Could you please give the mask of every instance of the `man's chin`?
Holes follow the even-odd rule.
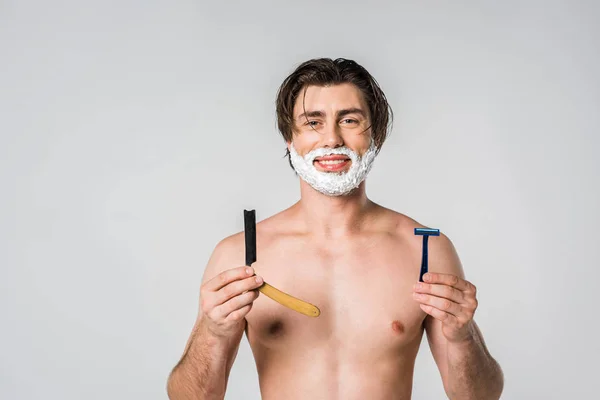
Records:
[[[358,187],[357,187],[350,189],[350,190],[343,193],[335,193],[335,194],[323,192],[322,193],[329,197],[336,198],[350,197],[351,196],[355,194],[358,189]]]
[[[319,173],[325,176],[332,176],[337,175],[341,176],[347,174],[348,172],[348,170],[338,171],[331,171],[321,170],[317,168],[314,169]]]

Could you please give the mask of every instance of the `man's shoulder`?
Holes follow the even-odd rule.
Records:
[[[290,219],[285,210],[256,222],[256,234],[257,246],[263,246],[274,239],[285,235],[290,224]],[[213,257],[220,258],[225,258],[229,261],[245,262],[245,231],[238,231],[222,239],[216,244]]]
[[[420,252],[423,240],[423,236],[419,236],[414,233],[415,228],[421,228],[430,229],[431,227],[421,223],[415,219],[403,214],[390,209],[386,209],[388,220],[395,224],[393,230],[395,234]],[[441,228],[440,234],[429,241],[429,248],[431,253],[436,255],[437,259],[444,260],[446,265],[450,266],[446,270],[440,272],[456,273],[461,268],[457,253],[453,243]],[[440,226],[434,226],[435,229],[440,229]]]
[[[214,276],[228,269],[244,265],[245,261],[245,247],[244,232],[238,232],[220,240],[215,246],[210,257],[206,271],[209,275]]]
[[[382,209],[379,212],[382,229],[393,235],[399,240],[412,244],[412,246],[420,248],[422,244],[422,236],[414,235],[415,228],[421,228],[428,229],[433,228],[420,222],[416,219],[405,214],[382,206],[378,206]],[[452,251],[453,247],[452,243],[442,230],[435,241],[431,240],[431,245],[445,252]],[[438,226],[432,227],[438,229]]]
[[[377,204],[378,209],[377,212],[379,222],[384,229],[392,233],[400,235],[405,235],[411,232],[416,228],[427,228],[415,219],[405,214]]]

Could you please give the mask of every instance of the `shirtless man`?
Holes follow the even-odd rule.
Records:
[[[201,285],[199,314],[182,357],[171,373],[167,386],[170,399],[223,399],[242,335],[246,333],[257,366],[261,395],[264,400],[325,399],[389,400],[411,398],[414,362],[425,330],[448,397],[459,400],[499,399],[503,386],[503,373],[487,350],[482,335],[473,319],[477,304],[475,286],[466,280],[457,254],[450,240],[444,235],[429,240],[430,272],[419,285],[422,238],[414,235],[414,228],[423,226],[409,217],[376,204],[367,198],[364,179],[388,132],[391,112],[383,92],[365,68],[350,60],[316,59],[303,63],[282,83],[277,100],[278,126],[287,144],[290,163],[300,177],[301,199],[289,208],[257,224],[258,261],[250,267],[239,266],[244,258],[244,231],[223,239],[216,247],[206,267]],[[289,294],[318,306],[321,312],[319,317],[311,318],[284,307],[256,291],[263,282],[263,276],[268,283]]]

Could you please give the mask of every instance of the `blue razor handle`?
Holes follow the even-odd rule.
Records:
[[[422,228],[415,228],[414,234],[418,236],[423,236],[422,257],[421,268],[419,278],[419,282],[423,282],[423,277],[428,271],[428,240],[429,236],[440,236],[440,229]]]

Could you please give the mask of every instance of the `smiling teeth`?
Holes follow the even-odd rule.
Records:
[[[348,160],[320,160],[318,161],[320,164],[329,165],[335,165],[343,163],[347,161]]]

